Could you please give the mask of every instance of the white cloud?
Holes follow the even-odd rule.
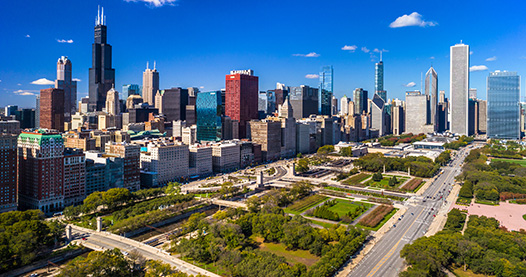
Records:
[[[473,65],[475,66],[471,66],[469,69],[470,72],[483,71],[488,70],[488,67],[484,65]]]
[[[66,43],[70,44],[74,42],[73,41],[72,39],[65,40],[67,39],[57,39],[57,42],[62,43]]]
[[[30,38],[30,35],[28,34],[24,37],[29,38]]]
[[[491,57],[490,57],[485,60],[487,61],[496,61],[497,59],[497,57],[495,56]]]
[[[306,57],[318,57],[321,55],[316,53],[316,52],[311,52],[307,54],[293,54],[293,56]]]
[[[23,84],[19,83],[16,85],[20,86]]]
[[[364,47],[362,47],[361,50],[362,51],[366,53],[369,53],[370,51],[368,48]]]
[[[148,5],[152,7],[161,7],[165,5],[168,5],[173,6],[177,0],[124,0],[127,2],[144,2]]]
[[[81,79],[77,78],[73,78],[72,81],[81,82]]]
[[[305,78],[311,79],[315,79],[319,78],[319,75],[317,74],[307,74],[306,76],[305,74]]]
[[[16,90],[18,91],[14,91],[13,93],[18,95],[25,96],[33,96],[37,95],[33,92],[35,91],[27,90]]]
[[[469,51],[471,52],[468,54],[472,55],[473,53],[473,51]]]
[[[433,56],[431,56],[430,59],[434,60],[436,58]]]
[[[416,85],[416,83],[414,82],[408,82],[410,83],[403,85],[406,87],[415,87]]]
[[[343,50],[354,52],[357,48],[357,46],[355,45],[346,45],[340,49]]]
[[[414,12],[409,15],[405,14],[404,15],[399,17],[393,22],[388,26],[391,28],[397,28],[411,26],[418,26],[423,27],[430,26],[434,26],[438,25],[438,23],[431,21],[425,21],[422,19],[422,15],[416,12]]]
[[[41,78],[32,82],[31,83],[31,84],[40,85],[51,85],[55,84],[55,82],[47,79],[45,78]]]
[[[200,89],[204,89],[204,86],[200,86]]]

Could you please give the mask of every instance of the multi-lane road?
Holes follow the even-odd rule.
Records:
[[[454,177],[461,172],[461,165],[469,150],[462,148],[452,160],[448,166],[442,167],[443,171],[422,195],[418,197],[411,203],[407,203],[407,210],[404,215],[399,218],[388,232],[376,243],[372,249],[356,267],[350,272],[349,277],[367,277],[380,276],[384,277],[397,276],[403,268],[403,260],[400,256],[401,249],[407,244],[424,235],[439,209],[444,205],[452,184],[454,184]]]

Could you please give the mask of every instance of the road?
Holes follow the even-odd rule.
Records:
[[[82,243],[87,247],[96,250],[101,250],[117,248],[128,253],[135,251],[137,252],[147,259],[156,260],[169,264],[182,272],[193,275],[201,274],[207,276],[219,277],[220,276],[176,258],[170,255],[164,251],[153,247],[127,238],[104,232],[98,232],[72,225],[72,229],[72,235],[76,243]],[[85,240],[81,240],[80,237],[85,237]]]
[[[452,160],[448,166],[442,167],[443,172],[421,196],[417,197],[417,204],[407,204],[408,208],[405,214],[396,223],[375,245],[372,249],[365,257],[351,272],[348,276],[350,277],[397,276],[404,266],[403,260],[400,256],[401,249],[407,244],[418,238],[423,236],[434,218],[434,216],[444,203],[446,197],[454,181],[454,177],[461,172],[461,165],[469,150],[462,148]]]

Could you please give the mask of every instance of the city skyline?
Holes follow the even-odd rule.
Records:
[[[72,5],[65,5],[61,2],[43,3],[28,1],[43,14],[33,14],[28,21],[21,21],[23,9],[19,7],[28,3],[6,3],[5,8],[14,12],[0,19],[3,23],[16,23],[4,35],[11,43],[0,46],[4,62],[0,67],[0,91],[7,104],[16,104],[22,107],[34,106],[34,95],[39,89],[51,86],[46,80],[54,80],[54,64],[59,57],[66,56],[73,62],[73,78],[78,79],[78,98],[86,96],[88,91],[88,72],[91,62],[90,47],[93,42],[93,30],[98,4],[105,7],[106,23],[108,27],[108,41],[113,47],[116,88],[121,88],[123,84],[140,83],[146,61],[156,60],[160,76],[160,88],[200,86],[203,92],[225,88],[222,76],[232,69],[252,68],[260,78],[260,90],[274,89],[276,81],[291,86],[307,85],[317,88],[317,74],[323,65],[333,65],[335,74],[334,93],[337,98],[351,94],[356,86],[374,92],[374,63],[380,59],[377,51],[384,50],[383,59],[386,63],[384,87],[389,93],[389,99],[403,98],[406,90],[420,89],[420,75],[432,65],[441,77],[438,89],[445,89],[448,96],[449,46],[463,40],[473,52],[470,58],[473,70],[490,69],[471,73],[470,86],[479,89],[480,98],[485,99],[485,80],[491,70],[506,70],[523,72],[525,68],[519,61],[526,56],[526,52],[518,47],[524,39],[520,35],[526,26],[516,18],[516,24],[488,23],[482,19],[486,15],[504,12],[501,8],[489,9],[480,4],[473,8],[480,17],[458,20],[453,14],[445,16],[447,4],[437,8],[409,3],[394,9],[386,7],[377,8],[365,3],[353,4],[340,2],[341,9],[320,6],[308,1],[303,4],[270,2],[265,4],[247,3],[225,11],[228,16],[218,19],[213,17],[190,26],[183,22],[188,13],[200,11],[200,16],[215,15],[218,3],[206,2],[204,6],[184,1],[171,2],[176,5],[149,6],[140,1],[131,2],[121,1],[90,3],[76,2]],[[284,33],[288,39],[276,46],[268,43],[282,27],[275,23],[254,21],[249,27],[236,23],[249,18],[241,11],[250,10],[257,14],[281,17],[276,8],[295,11],[299,14],[327,8],[335,13],[335,19],[317,26],[303,20],[293,22],[296,15],[289,15]],[[352,8],[356,11],[380,13],[386,19],[365,21],[358,24],[346,20],[341,12]],[[315,31],[329,25],[335,27],[333,31],[323,35],[324,44],[314,40],[299,45],[289,42],[297,38],[317,37]],[[253,34],[226,41],[221,37],[231,25],[243,30],[252,28]],[[59,6],[63,16],[47,20],[36,26],[32,23],[42,20],[46,10],[57,11]],[[405,39],[393,39],[397,37],[416,37],[433,43],[409,45]],[[454,13],[473,12],[468,4],[462,3]],[[76,22],[75,27],[57,23],[59,18]],[[145,43],[130,36],[130,32],[143,34]],[[163,18],[175,15],[182,17],[176,24]],[[506,11],[508,18],[512,18],[513,11]],[[161,27],[153,28],[149,20]],[[140,31],[146,28],[151,32],[145,34]],[[399,27],[405,24],[418,26]],[[214,21],[221,24],[209,24]]]

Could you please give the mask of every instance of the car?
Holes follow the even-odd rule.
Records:
[[[84,241],[88,240],[85,238],[87,237],[85,237],[80,238]]]
[[[396,224],[393,224],[393,227],[396,227]]]
[[[433,216],[434,217],[436,217],[435,213]]]
[[[411,213],[411,215],[414,215],[414,213]]]
[[[130,254],[128,252],[124,251],[122,251],[122,253],[124,256],[128,256]]]
[[[434,210],[434,208],[431,208],[431,210]]]
[[[400,218],[402,217],[398,218],[399,222],[402,218]]]

